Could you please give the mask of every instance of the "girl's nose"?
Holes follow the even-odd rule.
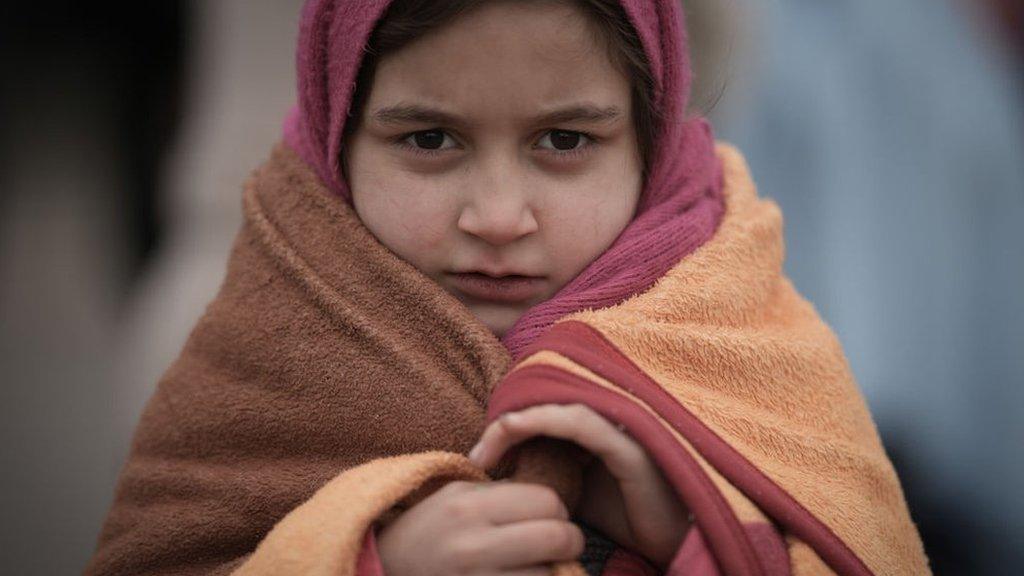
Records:
[[[494,186],[490,184],[472,195],[463,206],[458,222],[458,227],[461,231],[479,238],[492,245],[498,246],[508,244],[537,231],[538,225],[533,210],[524,194],[514,186],[510,186],[509,179],[503,178],[503,185]]]

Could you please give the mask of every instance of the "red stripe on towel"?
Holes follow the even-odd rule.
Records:
[[[556,325],[523,356],[527,357],[538,350],[550,350],[565,356],[641,399],[690,442],[708,462],[753,501],[777,523],[812,547],[825,563],[841,576],[871,576],[872,572],[835,533],[707,426],[654,381],[600,332],[585,323],[574,321],[566,321]]]

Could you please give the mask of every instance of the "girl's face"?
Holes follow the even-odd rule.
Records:
[[[609,246],[632,219],[642,187],[642,167],[632,115],[630,85],[579,10],[566,4],[497,2],[481,7],[380,60],[360,123],[346,144],[347,175],[355,209],[366,226],[383,244],[452,293],[500,338],[527,309],[552,297]]]

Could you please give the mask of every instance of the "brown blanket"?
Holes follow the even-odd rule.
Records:
[[[344,203],[329,195],[315,176],[291,151],[281,146],[247,184],[244,199],[245,224],[237,237],[222,288],[192,333],[182,353],[163,378],[144,412],[89,574],[227,574],[251,552],[275,524],[340,472],[379,457],[436,450],[466,453],[485,425],[485,406],[492,387],[508,369],[510,358],[503,345],[452,296],[378,243]]]
[[[513,370],[506,349],[451,296],[377,243],[344,203],[336,201],[292,152],[280,147],[245,187],[245,223],[238,237],[223,286],[146,408],[88,574],[352,574],[365,530],[452,479],[487,479],[461,455],[473,445],[488,420],[506,411],[546,402],[584,402],[620,425],[646,447],[697,519],[671,570],[708,574],[922,574],[928,567],[896,479],[834,337],[782,276],[781,218],[773,204],[758,200],[737,152],[720,148],[726,172],[727,215],[714,240],[676,267],[652,290],[616,307],[574,315],[554,327]],[[571,501],[578,471],[549,444],[522,451],[515,477],[551,484]],[[579,566],[565,565],[556,572],[579,575]]]

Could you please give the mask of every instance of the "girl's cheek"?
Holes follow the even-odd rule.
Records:
[[[555,223],[548,232],[548,244],[552,251],[552,260],[558,261],[559,269],[575,276],[610,246],[632,219],[639,193],[640,183],[636,175],[608,170],[593,174],[589,177],[580,179],[570,186],[566,186],[564,182],[548,198],[545,204],[545,221]]]
[[[448,203],[434,195],[428,194],[418,197],[412,195],[402,194],[407,199],[386,207],[388,213],[381,216],[391,228],[388,235],[401,243],[402,252],[417,255],[420,261],[431,253],[443,248],[450,233],[449,229],[452,225],[453,219],[449,212]],[[434,198],[434,202],[424,201],[428,198]]]
[[[564,182],[553,182],[545,206],[550,221],[558,222],[565,235],[572,235],[585,244],[603,243],[609,236],[615,237],[632,218],[635,209],[639,186],[636,179],[623,177],[615,171],[594,172],[586,177],[574,179],[570,184]]]
[[[414,175],[401,176],[395,196],[400,198],[400,202],[392,207],[395,212],[405,223],[407,236],[427,247],[435,247],[445,240],[456,220],[454,213],[457,209],[457,202],[451,185],[442,178]]]
[[[377,169],[367,170],[360,174],[358,191],[353,191],[357,212],[363,222],[381,243],[418,267],[423,267],[436,260],[437,254],[445,248],[448,236],[448,228],[454,220],[451,214],[453,203],[440,183],[392,169]]]

